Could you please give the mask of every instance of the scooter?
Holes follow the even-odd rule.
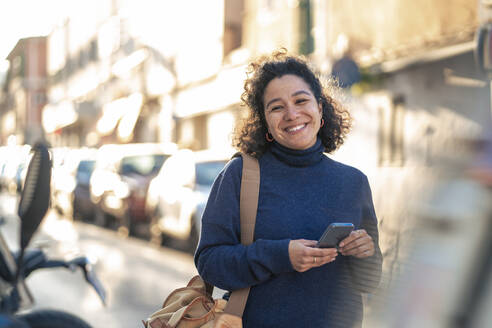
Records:
[[[0,230],[0,327],[53,328],[71,327],[80,328],[90,328],[89,324],[82,319],[72,314],[56,310],[26,310],[35,302],[25,282],[26,278],[37,269],[63,267],[73,271],[77,268],[81,269],[87,282],[92,286],[105,306],[105,290],[96,275],[88,259],[84,256],[77,257],[69,261],[48,259],[44,251],[40,249],[27,249],[28,244],[45,216],[50,204],[50,186],[52,163],[47,146],[42,143],[38,143],[33,148],[33,153],[28,168],[18,207],[18,213],[20,220],[20,247],[17,253],[11,252]]]

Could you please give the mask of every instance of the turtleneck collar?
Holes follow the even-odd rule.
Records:
[[[281,161],[293,166],[298,166],[300,167],[313,165],[321,161],[323,157],[324,146],[323,146],[320,138],[318,138],[315,144],[309,148],[304,150],[296,150],[285,147],[275,141],[274,140],[270,148],[270,149],[274,156]]]

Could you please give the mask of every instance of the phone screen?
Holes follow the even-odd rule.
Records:
[[[354,229],[354,225],[351,223],[331,223],[327,228],[320,239],[318,240],[317,247],[322,248],[338,248],[338,244],[351,233]]]

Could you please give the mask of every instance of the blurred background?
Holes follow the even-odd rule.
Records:
[[[15,199],[22,186],[30,148],[39,138],[49,141],[53,152],[52,210],[43,229],[44,237],[75,245],[93,257],[110,292],[133,286],[130,292],[115,292],[107,308],[62,305],[49,291],[66,277],[39,279],[39,297],[36,303],[79,312],[96,326],[133,327],[158,307],[170,290],[183,285],[194,271],[191,255],[199,237],[200,218],[212,181],[233,153],[230,134],[245,113],[240,101],[248,61],[283,46],[293,53],[305,55],[326,81],[338,81],[333,96],[343,102],[354,117],[354,126],[344,145],[331,157],[360,169],[369,177],[379,221],[380,243],[384,256],[383,279],[379,293],[367,296],[367,327],[435,327],[466,326],[491,327],[492,319],[486,310],[492,303],[490,227],[491,139],[492,1],[483,0],[226,0],[134,1],[126,0],[46,1],[22,0],[0,2],[0,180],[5,224],[15,224]],[[108,269],[117,254],[119,270]],[[159,274],[172,270],[172,277]],[[142,263],[145,252],[152,254]]]

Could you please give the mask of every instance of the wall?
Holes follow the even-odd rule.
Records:
[[[370,62],[397,57],[446,44],[456,43],[456,41],[472,39],[478,23],[477,1],[457,0],[451,2],[447,0],[431,0],[398,1],[390,0],[365,0],[363,8],[359,0],[330,0],[328,12],[330,18],[327,22],[330,35],[330,43],[327,48],[335,48],[338,36],[344,33],[348,38],[353,51],[357,53],[359,60]]]
[[[376,211],[378,215],[382,250],[385,257],[384,265],[385,283],[389,283],[392,277],[401,270],[405,263],[406,250],[405,245],[409,240],[421,205],[439,181],[447,176],[454,168],[472,159],[466,142],[491,130],[490,94],[488,84],[478,79],[474,74],[473,54],[468,52],[461,55],[426,64],[410,67],[387,75],[378,88],[359,97],[354,97],[349,94],[342,95],[344,101],[349,107],[354,118],[353,129],[345,143],[334,155],[336,159],[359,168],[367,175],[371,184]],[[402,136],[402,160],[381,162],[380,157],[384,141],[380,137],[385,124],[380,112],[386,110],[396,110],[392,103],[394,98],[403,100],[403,124],[395,127]]]
[[[297,20],[296,11],[297,9],[295,1],[277,1],[255,0],[251,0],[245,2],[245,14],[243,23],[245,27],[243,36],[244,38],[244,46],[254,55],[262,54],[266,52],[270,52],[275,48],[284,47],[291,51],[297,51],[298,47],[297,42],[296,28]]]

